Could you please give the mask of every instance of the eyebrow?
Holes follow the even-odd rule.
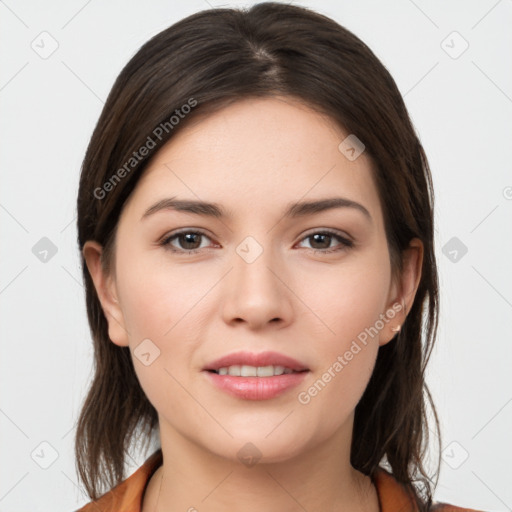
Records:
[[[224,210],[223,207],[216,203],[193,200],[180,200],[173,197],[160,200],[147,209],[141,218],[141,221],[150,216],[160,211],[170,210],[217,218],[230,218],[233,216],[231,212]],[[351,208],[363,213],[366,218],[371,222],[372,218],[368,210],[362,204],[346,198],[340,197],[332,197],[319,200],[305,201],[288,204],[284,212],[283,216],[287,218],[297,218],[320,213],[329,210],[337,208]]]

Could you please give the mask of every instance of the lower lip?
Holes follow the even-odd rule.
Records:
[[[236,397],[248,400],[264,400],[276,397],[297,386],[302,382],[309,371],[281,375],[269,377],[239,377],[227,375],[221,375],[209,371],[205,371],[213,384],[222,390]]]

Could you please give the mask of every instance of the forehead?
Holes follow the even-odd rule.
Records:
[[[204,117],[199,117],[180,131],[156,153],[140,179],[129,201],[130,210],[136,209],[140,219],[146,209],[157,200],[171,197],[210,201],[224,205],[227,210],[242,214],[242,210],[254,213],[270,212],[274,205],[276,214],[285,204],[324,197],[341,196],[364,204],[374,219],[381,216],[379,199],[372,175],[373,162],[364,152],[354,160],[349,160],[339,147],[349,134],[329,117],[319,113],[307,106],[289,98],[263,98],[242,100]]]

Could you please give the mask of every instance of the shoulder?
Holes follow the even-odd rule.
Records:
[[[412,512],[418,512],[419,510],[417,502],[413,492],[403,484],[397,481],[393,475],[384,468],[379,466],[373,475],[372,480],[376,488],[379,500],[380,512],[396,512],[396,510],[409,510]],[[485,512],[480,510],[453,505],[445,503],[434,503],[428,512]]]
[[[157,449],[131,476],[124,480],[111,490],[96,500],[85,505],[75,512],[140,512],[141,509],[144,492],[151,476],[162,463],[162,454],[161,449]]]

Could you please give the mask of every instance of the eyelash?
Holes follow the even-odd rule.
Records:
[[[338,232],[328,229],[320,230],[307,235],[300,241],[310,238],[317,234],[329,235],[341,242],[342,246],[338,248],[330,249],[311,249],[315,254],[319,253],[323,255],[338,252],[352,248],[354,246],[354,242],[342,236]],[[177,249],[170,245],[171,241],[177,238],[181,235],[188,234],[197,234],[209,238],[207,234],[201,231],[195,230],[181,230],[183,231],[176,232],[165,238],[158,244],[178,255],[195,254],[205,249],[194,249],[190,250],[182,249]]]

